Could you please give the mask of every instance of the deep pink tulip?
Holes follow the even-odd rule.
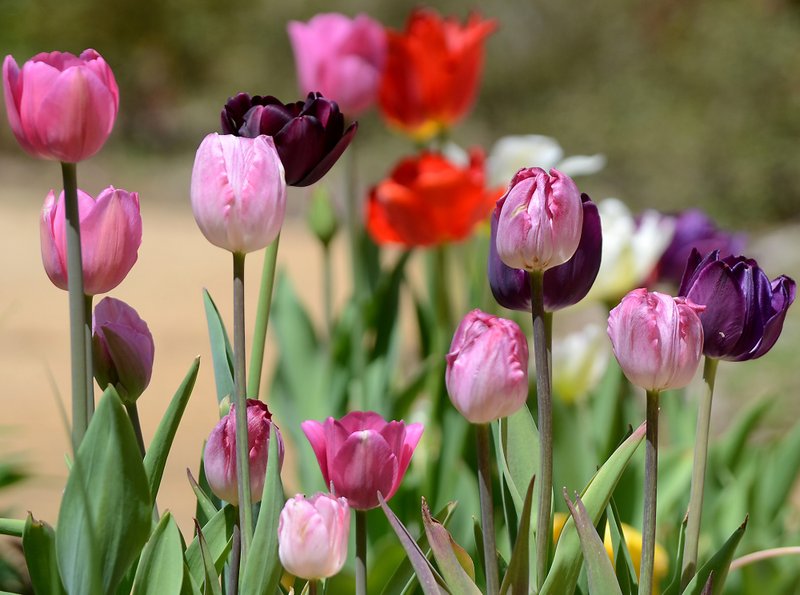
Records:
[[[138,194],[110,186],[101,192],[96,200],[82,190],[78,190],[78,204],[81,232],[81,243],[84,284],[84,290],[87,295],[95,295],[108,292],[121,283],[137,260],[142,234],[142,225]],[[56,286],[64,290],[68,290],[67,277],[65,202],[63,191],[56,200],[52,189],[45,200],[40,219],[40,238],[43,263],[47,275]]]
[[[295,56],[301,93],[319,92],[338,103],[343,112],[355,116],[374,105],[383,72],[387,49],[387,40],[384,26],[362,13],[352,19],[339,13],[316,14],[308,23],[290,21],[287,28]]]
[[[572,179],[555,169],[551,169],[549,174],[540,168],[528,168],[519,171],[510,182],[507,192],[498,202],[500,209],[497,231],[496,246],[501,260],[509,267],[530,271],[543,271],[567,262],[574,254],[580,241],[583,224],[583,210],[581,194]]]
[[[74,163],[87,159],[99,151],[111,132],[118,111],[119,93],[113,73],[102,57],[94,49],[87,49],[77,57],[70,53],[55,52],[38,54],[26,62],[20,70],[12,55],[6,56],[3,65],[3,84],[6,109],[11,128],[22,148],[35,157]]]
[[[313,580],[331,577],[338,573],[346,562],[350,524],[350,510],[346,498],[337,498],[329,494],[319,493],[309,498],[299,494],[288,500],[280,514],[278,530],[278,552],[281,563],[287,572],[297,577]]]
[[[217,497],[234,505],[238,505],[238,493],[236,459],[236,430],[235,405],[232,405],[227,415],[222,418],[212,431],[206,443],[203,458],[205,474],[212,491]],[[272,416],[264,402],[248,398],[247,405],[249,459],[249,476],[251,500],[254,504],[261,500],[265,478],[268,457],[270,428],[274,425],[271,420]],[[281,434],[276,425],[275,430],[278,441],[279,463],[282,467],[284,453],[284,448]]]
[[[446,356],[446,385],[450,399],[458,411],[471,423],[482,424],[513,414],[525,404],[528,394],[528,348],[526,338],[517,324],[509,320],[488,314],[476,309],[466,315],[457,328],[450,347],[450,351]]]
[[[608,323],[608,334],[611,340],[614,353],[625,375],[632,383],[649,391],[657,391],[686,387],[696,372],[703,350],[703,327],[698,314],[705,308],[686,300],[641,288],[629,292],[609,314]]]
[[[277,237],[284,220],[286,196],[286,186],[283,167],[271,137],[265,136],[249,138],[213,133],[205,137],[196,153],[191,182],[191,202],[195,220],[205,236],[212,244],[235,253],[246,253],[262,249]]]
[[[403,421],[386,421],[376,412],[351,412],[339,420],[329,417],[322,423],[311,420],[303,422],[301,426],[316,455],[326,486],[332,486],[335,493],[346,498],[350,506],[358,510],[367,510],[378,506],[378,491],[387,501],[395,494],[404,476],[423,431],[422,423],[414,423],[407,426]]]
[[[95,306],[93,316],[93,328],[92,343],[94,375],[100,387],[104,390],[109,384],[115,387],[124,403],[134,403],[149,385],[154,361],[154,342],[146,322],[140,318],[136,311],[124,302],[107,296]]]

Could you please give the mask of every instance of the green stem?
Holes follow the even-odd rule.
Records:
[[[312,579],[308,581],[308,594],[311,595],[317,595],[317,591],[318,581],[314,579]]]
[[[550,544],[552,540],[552,487],[553,475],[551,368],[551,350],[548,329],[552,324],[544,310],[543,295],[543,271],[530,272],[531,292],[531,308],[537,392],[538,426],[540,445],[540,466],[537,481],[539,485],[539,495],[536,536],[536,567],[537,585],[540,590],[547,573]]]
[[[719,360],[706,356],[703,370],[704,388],[700,397],[695,440],[694,458],[686,534],[681,581],[682,588],[686,586],[694,575],[697,567],[698,548],[704,495],[704,486],[707,462],[712,402],[716,372]]]
[[[437,322],[444,336],[449,335],[451,328],[451,308],[448,289],[447,244],[439,244],[434,250],[433,282],[435,306],[437,317]]]
[[[227,578],[227,595],[234,595],[238,594],[241,554],[241,534],[238,527],[234,525],[232,534],[231,561]]]
[[[355,567],[356,589],[356,595],[367,595],[367,522],[366,517],[367,511],[361,510],[355,510],[356,550]]]
[[[499,592],[499,574],[497,561],[494,524],[494,508],[492,494],[492,482],[490,462],[490,441],[488,424],[479,424],[475,426],[477,441],[478,473],[481,516],[481,528],[483,536],[483,546],[485,563],[486,585],[486,594],[495,595]]]
[[[265,348],[275,278],[277,257],[280,238],[280,233],[276,238],[267,248],[265,252],[258,300],[255,326],[251,352],[250,369],[246,394],[255,399],[259,398]]]
[[[84,333],[85,347],[86,377],[86,392],[87,396],[86,403],[86,409],[87,421],[91,421],[95,409],[94,390],[93,363],[92,345],[93,317],[93,296],[89,295],[84,295],[84,314],[85,320]]]
[[[647,391],[646,438],[644,494],[644,501],[642,551],[641,555],[639,585],[638,595],[651,595],[653,591],[653,573],[655,549],[657,497],[658,438],[659,396],[659,391]]]
[[[25,525],[25,521],[16,519],[0,518],[0,535],[4,535],[21,538],[23,534]]]
[[[133,428],[136,439],[142,458],[144,458],[146,453],[138,410],[136,403],[135,402],[131,404],[124,404]]]
[[[77,191],[77,174],[76,163],[61,163],[65,198],[67,265],[70,322],[71,379],[72,395],[72,433],[73,447],[76,451],[84,436],[89,422],[89,410],[87,388],[87,352],[85,332],[86,322],[80,234],[80,221]]]
[[[333,306],[333,292],[332,269],[332,263],[330,247],[327,243],[323,245],[323,281],[324,319],[326,335],[329,346],[332,342],[333,330],[333,318],[332,314]]]
[[[245,357],[245,315],[244,292],[245,254],[233,253],[233,262],[234,356],[235,411],[236,431],[236,463],[237,467],[239,519],[241,538],[240,568],[244,566],[252,536],[252,508],[250,491],[249,464],[249,445],[245,383],[246,374]]]

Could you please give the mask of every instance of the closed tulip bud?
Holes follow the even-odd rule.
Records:
[[[29,60],[20,69],[12,56],[6,56],[3,65],[3,84],[6,109],[10,125],[17,140],[24,150],[35,157],[73,163],[89,158],[100,150],[111,132],[118,111],[119,93],[113,73],[105,61],[95,50],[87,49],[78,56],[65,52],[40,53]]]
[[[209,242],[234,253],[247,253],[263,249],[276,238],[283,224],[286,200],[286,187],[283,168],[272,139],[266,136],[248,138],[212,133],[205,137],[197,151],[191,178],[191,202],[195,220]]]
[[[679,291],[687,299],[706,306],[700,317],[705,335],[704,353],[709,357],[734,361],[755,359],[767,353],[775,343],[780,335],[789,306],[793,303],[796,293],[796,282],[783,274],[771,282],[755,261],[741,256],[720,258],[718,249],[701,258],[700,254],[695,248],[690,256]]]
[[[512,180],[505,195],[498,202],[500,209],[497,231],[496,247],[501,260],[509,267],[530,271],[543,271],[567,262],[574,254],[580,241],[583,221],[581,194],[572,180],[557,170],[551,169],[550,174],[539,168],[530,168],[519,171]]]
[[[697,314],[705,308],[686,300],[640,288],[629,292],[615,308],[611,310],[608,320],[608,334],[611,340],[613,351],[625,375],[632,383],[649,391],[659,391],[684,387],[689,384],[698,366],[703,350],[703,327]]]
[[[459,412],[471,423],[482,424],[513,414],[525,404],[528,394],[528,348],[526,338],[517,324],[512,321],[488,314],[476,309],[466,315],[457,328],[446,358],[446,384],[450,400]]]
[[[115,387],[123,402],[131,405],[142,394],[150,382],[154,359],[154,342],[148,327],[135,310],[121,300],[105,297],[94,308],[92,344],[94,375],[100,387],[104,390],[109,384]]]
[[[345,497],[352,508],[359,510],[367,510],[379,506],[378,491],[388,501],[399,488],[423,431],[423,424],[415,423],[407,425],[402,421],[386,421],[376,412],[351,412],[339,420],[329,417],[322,423],[311,420],[304,421],[301,426],[315,453],[326,485],[333,485],[333,490],[337,495]]]
[[[318,493],[309,499],[300,494],[288,500],[280,514],[278,530],[278,552],[281,563],[286,571],[297,577],[310,580],[332,577],[341,570],[346,560],[350,526],[350,509],[345,498],[337,498],[329,494]]]
[[[384,26],[365,14],[359,14],[353,19],[337,13],[316,14],[308,23],[290,21],[287,27],[296,62],[301,93],[319,92],[337,102],[344,112],[355,116],[375,104],[386,56],[387,41]]]
[[[204,470],[211,490],[218,497],[234,505],[238,505],[238,495],[236,459],[236,430],[235,405],[232,405],[227,415],[222,418],[209,435],[203,455]],[[264,485],[268,457],[270,429],[273,425],[271,414],[264,402],[248,398],[247,402],[249,473],[251,501],[255,503],[260,501]],[[284,448],[280,431],[275,425],[275,433],[278,440],[279,466],[283,464]]]
[[[84,289],[86,295],[95,295],[108,292],[121,283],[137,260],[142,234],[142,225],[138,194],[113,187],[101,191],[96,200],[84,192],[78,189],[78,205],[81,233],[81,249]],[[57,199],[51,190],[45,200],[40,219],[40,239],[43,264],[48,277],[58,287],[64,290],[68,289],[65,206],[64,192]]]

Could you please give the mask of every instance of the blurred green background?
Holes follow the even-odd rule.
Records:
[[[513,133],[538,133],[557,137],[568,154],[604,152],[608,167],[584,188],[597,198],[615,194],[637,209],[648,205],[665,211],[696,205],[705,208],[724,225],[740,229],[796,217],[800,199],[800,170],[797,166],[800,113],[800,3],[789,0],[674,0],[585,2],[553,0],[480,4],[449,0],[430,4],[443,13],[464,17],[472,6],[500,25],[489,41],[482,89],[473,115],[453,132],[456,141],[466,145],[480,144],[488,148],[498,137]],[[56,49],[76,52],[94,46],[112,66],[121,88],[120,117],[109,149],[139,155],[191,154],[204,134],[218,128],[218,112],[227,97],[239,91],[275,95],[286,101],[298,98],[293,59],[285,28],[288,19],[306,20],[320,11],[365,12],[398,30],[417,1],[372,2],[361,0],[275,2],[232,0],[0,0],[0,52],[13,54],[20,63],[38,51]],[[370,182],[382,177],[410,146],[398,136],[387,142],[385,128],[374,112],[362,118],[361,142],[380,149],[362,152],[369,163]],[[5,125],[0,132],[0,152],[20,154]]]

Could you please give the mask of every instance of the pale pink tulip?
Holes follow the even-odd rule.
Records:
[[[308,23],[290,21],[287,28],[296,62],[301,93],[321,92],[324,96],[337,102],[342,111],[351,116],[357,115],[370,107],[376,102],[386,57],[387,43],[385,29],[381,24],[364,14],[359,14],[353,19],[338,13],[317,14]]]
[[[703,350],[703,326],[697,314],[705,308],[684,300],[642,288],[630,291],[608,315],[608,334],[611,340],[614,353],[623,371],[630,382],[649,391],[659,391],[684,387],[689,384],[697,369]]]
[[[249,138],[213,133],[205,137],[197,151],[191,178],[191,202],[195,220],[205,236],[212,244],[235,253],[246,253],[263,249],[276,238],[284,220],[286,196],[286,186],[283,167],[271,137],[265,136]]]
[[[137,260],[142,234],[142,225],[138,194],[110,186],[101,192],[96,200],[82,190],[78,190],[78,204],[81,234],[81,243],[84,290],[87,295],[95,295],[108,292],[121,283]],[[63,191],[56,200],[52,189],[45,200],[40,219],[40,237],[42,258],[45,270],[51,281],[59,288],[67,290],[67,270],[65,200]]]
[[[335,493],[346,498],[350,506],[358,510],[367,510],[378,506],[378,491],[387,501],[393,496],[401,483],[423,431],[422,424],[414,423],[407,426],[403,421],[386,421],[376,412],[351,412],[339,420],[329,417],[322,423],[310,420],[302,422],[301,426],[316,455],[326,486],[332,486]]]
[[[550,169],[550,174],[539,168],[527,168],[519,171],[510,182],[507,192],[497,203],[501,208],[498,222],[496,245],[500,259],[509,267],[530,271],[543,271],[567,262],[575,253],[581,238],[583,219],[583,208],[580,193],[572,179],[555,169]]]
[[[445,380],[450,400],[459,412],[471,423],[482,424],[513,414],[526,403],[528,392],[528,348],[526,338],[517,324],[509,320],[487,314],[477,309],[464,316],[456,331],[446,358],[447,363]]]
[[[205,474],[212,491],[217,497],[234,505],[238,504],[238,492],[236,458],[236,430],[235,405],[232,405],[227,415],[222,418],[212,431],[206,443],[203,458]],[[249,470],[249,476],[251,500],[254,504],[261,500],[264,485],[268,459],[270,428],[274,425],[271,421],[272,417],[265,403],[259,400],[247,399]],[[275,430],[278,441],[279,465],[283,463],[284,447],[280,432],[275,425]]]
[[[100,150],[113,128],[119,105],[119,92],[113,73],[105,61],[95,50],[87,49],[77,57],[70,53],[55,52],[38,54],[26,62],[20,70],[13,56],[7,55],[3,64],[3,84],[6,109],[11,128],[20,145],[33,156],[73,163],[89,158]]]
[[[278,536],[278,551],[281,562],[286,571],[297,577],[313,580],[331,577],[341,570],[346,559],[350,526],[350,510],[346,498],[337,498],[329,494],[318,493],[309,499],[299,494],[287,501],[279,517]]]

